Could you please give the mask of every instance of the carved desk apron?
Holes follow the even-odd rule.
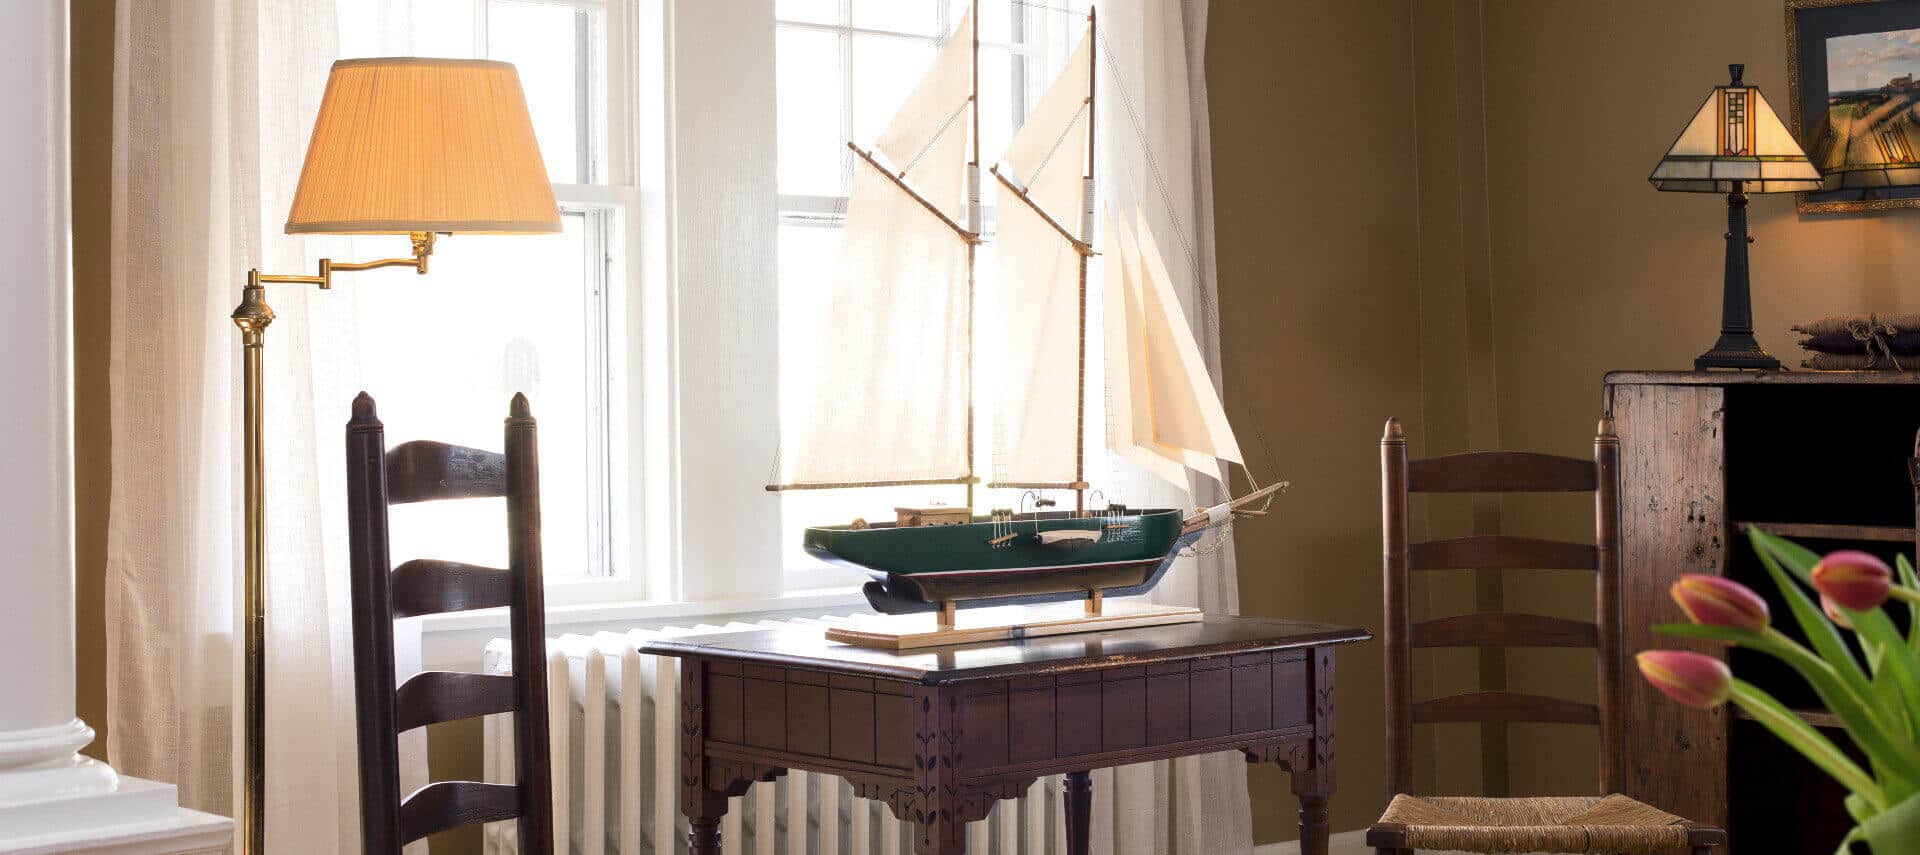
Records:
[[[1327,852],[1327,801],[1334,789],[1334,646],[1371,638],[1361,629],[1285,620],[1211,616],[1199,623],[899,652],[857,648],[824,641],[819,629],[788,628],[653,640],[644,652],[682,658],[680,808],[690,821],[693,855],[720,855],[719,825],[729,798],[796,768],[843,777],[861,797],[883,801],[898,819],[913,826],[917,855],[959,855],[966,850],[966,823],[984,818],[995,800],[1018,797],[1040,776],[1066,773],[1069,853],[1086,853],[1090,769],[1238,749],[1252,762],[1274,762],[1290,770],[1298,797],[1303,854]]]

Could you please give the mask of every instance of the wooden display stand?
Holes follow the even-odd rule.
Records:
[[[930,647],[1042,637],[1096,631],[1199,622],[1205,617],[1201,609],[1130,601],[1107,606],[1100,591],[1092,591],[1078,614],[1065,612],[1060,606],[1009,606],[978,608],[960,612],[952,602],[945,603],[937,613],[878,617],[855,625],[832,627],[825,632],[827,640],[861,647],[896,651]]]

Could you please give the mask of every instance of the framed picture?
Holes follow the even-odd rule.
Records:
[[[1826,180],[1822,191],[1797,194],[1797,211],[1804,213],[1851,212],[1920,207],[1920,0],[1786,0],[1786,32],[1791,129]]]

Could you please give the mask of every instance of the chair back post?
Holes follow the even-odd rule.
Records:
[[[514,582],[510,615],[515,698],[516,780],[522,810],[518,822],[521,852],[550,854],[556,846],[553,836],[552,811],[540,809],[552,801],[550,768],[547,660],[544,607],[537,431],[525,394],[515,394],[505,426],[506,487],[509,534],[509,567]]]
[[[1602,793],[1620,792],[1625,781],[1619,698],[1623,689],[1623,663],[1621,613],[1619,598],[1621,582],[1621,544],[1619,483],[1620,443],[1611,418],[1602,418],[1597,426],[1594,448],[1596,472],[1595,509],[1596,531],[1596,602],[1595,623],[1597,628],[1599,737],[1602,753],[1599,772]]]
[[[1409,517],[1408,508],[1408,455],[1405,435],[1399,420],[1390,418],[1386,423],[1381,442],[1383,548],[1384,643],[1387,732],[1388,796],[1412,791],[1413,777],[1411,731],[1412,723],[1410,619],[1408,580]]]
[[[384,429],[377,416],[373,399],[363,392],[354,400],[346,437],[351,596],[355,654],[361,830],[364,850],[369,853],[398,852],[402,844],[398,839],[401,797],[398,777],[397,704],[391,600],[387,486]]]

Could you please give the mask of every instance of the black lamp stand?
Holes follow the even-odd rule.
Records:
[[[1720,368],[1777,371],[1781,369],[1781,363],[1762,349],[1753,334],[1747,247],[1752,241],[1748,233],[1747,213],[1748,199],[1741,181],[1734,181],[1726,199],[1728,205],[1722,320],[1719,338],[1712,348],[1694,359],[1695,370]]]

